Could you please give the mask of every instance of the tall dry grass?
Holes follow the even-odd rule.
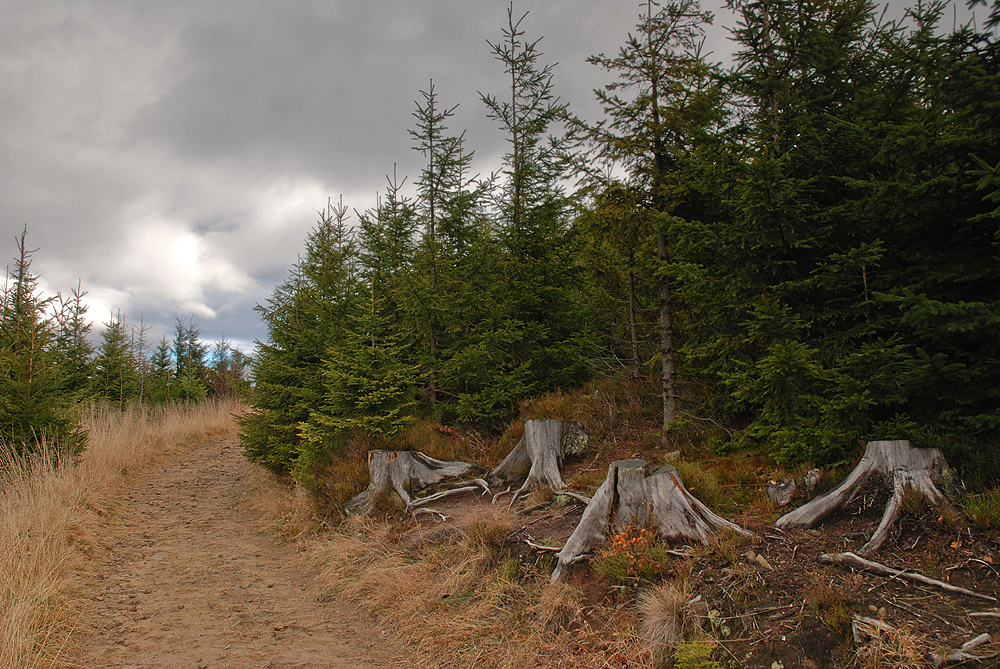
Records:
[[[158,462],[186,450],[209,436],[233,434],[236,428],[231,415],[240,408],[229,402],[207,402],[196,405],[178,405],[160,408],[133,407],[124,411],[95,407],[86,412],[81,422],[89,434],[89,445],[79,457],[68,456],[51,445],[44,445],[37,454],[18,457],[0,447],[0,669],[14,669],[73,666],[67,652],[82,598],[82,586],[92,544],[101,527],[102,517],[111,513],[124,487]]]
[[[484,511],[465,527],[426,528],[423,532],[400,528],[391,522],[351,519],[329,534],[316,538],[307,550],[307,559],[320,566],[326,598],[352,601],[376,614],[414,650],[410,666],[440,669],[511,669],[576,667],[580,669],[627,666],[637,669],[653,669],[646,643],[635,633],[634,624],[618,605],[584,604],[585,594],[570,585],[548,583],[548,571],[509,553],[512,517],[501,511]]]

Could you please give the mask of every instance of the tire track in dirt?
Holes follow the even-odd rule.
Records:
[[[377,668],[402,665],[403,654],[375,623],[354,607],[335,601],[324,601],[311,573],[296,559],[294,547],[280,544],[260,530],[260,523],[245,500],[250,491],[251,466],[243,459],[235,438],[209,440],[169,463],[130,489],[123,518],[110,529],[88,590],[90,597],[80,619],[80,666],[131,669],[160,667],[202,669],[264,667],[275,668]]]

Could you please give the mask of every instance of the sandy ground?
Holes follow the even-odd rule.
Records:
[[[234,438],[209,441],[165,465],[132,488],[121,519],[110,527],[88,591],[93,593],[81,616],[81,667],[146,668],[357,668],[405,666],[402,652],[375,623],[351,606],[324,598],[310,571],[296,558],[294,546],[279,543],[263,531],[249,504],[240,503],[250,492],[250,465],[244,461]]]

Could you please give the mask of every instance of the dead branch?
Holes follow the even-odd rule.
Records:
[[[445,521],[449,520],[449,517],[439,511],[427,508],[415,508],[411,512],[415,518],[418,515],[425,514],[438,516],[441,521]]]
[[[855,614],[852,621],[852,634],[855,642],[861,644],[865,642],[865,636],[873,636],[872,631],[883,632],[891,632],[896,631],[895,627],[883,621]]]
[[[903,579],[935,587],[945,591],[990,601],[997,602],[996,598],[925,576],[917,572],[895,569],[863,558],[850,552],[831,554],[824,554],[819,556],[819,563],[852,568],[882,576]]]
[[[976,655],[969,652],[992,641],[992,637],[987,633],[983,633],[965,643],[956,651],[948,653],[944,651],[937,651],[931,654],[937,666],[943,666],[962,663],[972,661],[979,661],[996,657],[996,653],[985,655]]]
[[[562,550],[562,546],[558,547],[546,546],[535,543],[529,539],[525,538],[524,540],[525,544],[534,549],[541,551],[558,552]]]

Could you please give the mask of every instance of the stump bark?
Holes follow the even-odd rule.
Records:
[[[649,476],[645,460],[632,459],[612,462],[609,467],[608,475],[586,508],[576,528],[558,555],[558,563],[551,579],[553,583],[561,579],[571,565],[585,556],[606,539],[608,528],[619,532],[631,523],[657,529],[661,538],[675,540],[695,540],[706,544],[713,533],[724,530],[750,535],[748,531],[722,518],[714,513],[686,489],[675,467],[662,467]]]
[[[892,495],[879,525],[869,540],[857,553],[861,555],[870,555],[879,549],[887,540],[892,527],[900,515],[904,496],[909,492],[923,495],[933,506],[943,506],[947,500],[934,481],[948,468],[946,460],[938,449],[913,449],[906,440],[869,442],[862,460],[846,479],[835,489],[780,517],[774,525],[779,529],[810,527],[818,523],[835,510],[844,506],[854,499],[871,476],[881,476],[887,485],[892,485]]]
[[[441,461],[416,451],[389,451],[375,450],[368,453],[368,464],[370,475],[370,483],[367,489],[347,502],[345,506],[347,512],[352,515],[371,515],[374,511],[376,501],[379,495],[391,489],[395,491],[407,506],[408,509],[419,503],[412,495],[410,491],[423,489],[449,478],[461,477],[483,470],[478,465],[457,461]]]
[[[546,486],[554,490],[561,490],[565,485],[561,476],[561,468],[564,452],[564,444],[567,438],[572,438],[584,432],[583,425],[576,421],[554,420],[532,420],[525,421],[524,435],[512,451],[490,474],[490,479],[509,482],[517,482],[527,472],[525,480],[515,495],[515,499],[523,493]]]

